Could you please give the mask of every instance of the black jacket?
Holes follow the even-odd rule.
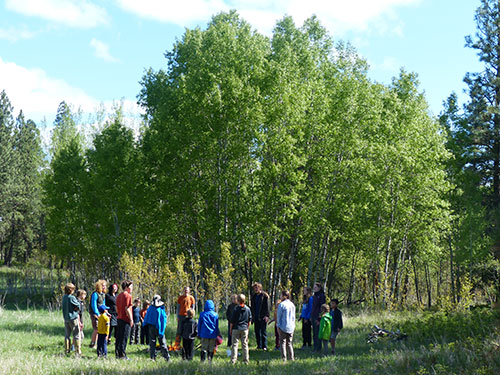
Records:
[[[311,314],[311,319],[312,321],[317,320],[319,320],[321,308],[322,305],[326,303],[326,300],[325,295],[323,291],[319,291],[313,294],[313,304]]]
[[[249,324],[252,320],[252,313],[250,309],[246,306],[239,306],[238,304],[235,308],[231,317],[230,321],[233,325],[232,328],[238,330],[246,330],[249,328]]]
[[[238,306],[239,305],[235,303],[231,303],[227,308],[226,313],[226,318],[229,322],[233,313],[236,306]]]
[[[108,293],[108,294],[105,295],[105,303],[109,308],[108,312],[110,315],[110,325],[113,326],[117,326],[117,320],[116,299],[116,295],[112,295]]]
[[[257,310],[257,294],[253,294],[251,298],[251,310],[253,318],[253,321],[256,321],[263,320],[265,316],[269,318],[270,313],[269,304],[269,296],[267,293],[263,292],[260,294],[262,297],[259,309],[259,311],[255,311]]]
[[[335,310],[331,310],[330,313],[330,314],[332,317],[332,330],[336,332],[336,331],[340,331],[343,327],[342,311],[337,308]]]
[[[181,337],[187,339],[195,339],[197,335],[197,323],[194,319],[190,318],[186,318],[183,322],[181,328]]]

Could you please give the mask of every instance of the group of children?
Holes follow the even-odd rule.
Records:
[[[169,349],[166,344],[165,331],[167,320],[164,303],[159,295],[155,295],[151,303],[147,300],[143,301],[141,309],[141,300],[137,298],[133,301],[132,312],[133,323],[130,334],[130,344],[137,344],[139,343],[149,345],[150,358],[155,360],[158,349],[166,360],[170,359]],[[198,321],[194,320],[195,312],[193,308],[187,309],[186,316],[180,323],[179,335],[182,339],[182,357],[186,360],[193,360],[195,339],[200,338],[200,355],[201,361],[212,360],[218,345],[222,344],[222,337],[219,328],[219,317],[215,310],[215,306],[213,300],[207,300]],[[67,353],[74,349],[77,356],[81,356],[81,343],[83,339],[83,318],[84,302],[87,294],[85,290],[78,290],[75,297],[73,293],[76,287],[70,283],[65,286],[65,294],[63,298],[63,314],[65,321],[65,348]],[[248,329],[252,320],[250,310],[245,305],[245,297],[234,295],[226,313],[228,320],[228,347],[232,343],[231,360],[236,362],[239,340],[243,346],[243,360],[248,363]],[[330,343],[334,355],[336,338],[338,334],[343,327],[342,314],[338,307],[339,300],[333,299],[330,306],[322,303],[321,308],[318,337],[321,341],[323,351],[327,352]],[[98,307],[99,315],[97,319],[97,357],[107,357],[107,346],[110,341],[110,328],[111,316],[109,312],[110,308],[103,302]],[[304,311],[310,308],[311,300],[305,298],[301,316],[303,320],[303,336],[309,328],[309,319],[305,319]],[[231,335],[236,333],[239,337],[231,339]],[[73,335],[73,346],[71,346],[71,335]]]
[[[331,344],[331,354],[335,354],[335,350],[336,340],[338,334],[343,327],[342,313],[337,307],[339,302],[336,298],[331,301],[331,307],[327,304],[323,304],[321,307],[321,316],[319,330],[319,339],[321,340],[322,346],[324,353],[328,353],[328,345]]]

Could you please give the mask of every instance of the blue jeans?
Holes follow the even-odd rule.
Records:
[[[107,343],[106,334],[98,334],[97,345],[97,353],[98,357],[106,357],[107,355]]]
[[[319,337],[319,323],[314,319],[313,321],[312,319],[313,335],[314,351],[316,351],[320,352],[322,348],[322,343],[320,338]]]

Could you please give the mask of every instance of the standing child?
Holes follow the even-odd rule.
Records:
[[[301,314],[299,320],[302,320],[302,335],[303,343],[302,348],[311,347],[311,333],[312,329],[311,314],[313,302],[312,289],[309,287],[305,287],[303,291],[303,301]]]
[[[133,306],[132,309],[133,321],[134,325],[132,326],[130,340],[130,344],[138,344],[139,342],[140,324],[141,326],[140,309],[141,301],[139,298],[135,298]]]
[[[231,362],[235,365],[238,355],[238,344],[240,340],[242,343],[242,352],[243,362],[248,365],[249,361],[248,338],[249,325],[250,326],[252,319],[252,314],[250,309],[245,304],[246,298],[244,294],[240,294],[237,299],[239,305],[235,308],[231,318],[231,333],[232,337]]]
[[[107,358],[107,348],[108,338],[110,331],[110,316],[108,313],[109,307],[103,304],[98,307],[100,314],[98,318],[98,322],[97,324],[98,328],[97,345],[97,353],[98,357],[102,357]]]
[[[156,339],[158,338],[162,355],[168,362],[170,359],[170,355],[167,347],[165,338],[164,336],[167,323],[167,316],[165,310],[164,303],[161,299],[161,295],[155,295],[151,305],[148,309],[144,319],[144,328],[149,330],[149,342],[150,358],[155,361],[156,357]]]
[[[79,310],[79,314],[80,334],[80,340],[83,341],[84,337],[84,333],[83,329],[84,329],[83,319],[84,305],[87,294],[86,290],[80,289],[76,292],[76,296],[80,304]]]
[[[318,339],[321,340],[320,344],[323,349],[324,354],[328,354],[328,346],[331,334],[331,321],[332,317],[329,313],[330,309],[327,304],[322,304],[320,311],[321,316],[318,335]]]
[[[227,346],[231,348],[232,339],[231,341],[230,326],[230,320],[236,306],[238,306],[237,301],[237,294],[233,294],[232,296],[231,294],[231,302],[227,308],[226,312],[226,316],[228,324],[228,337]]]
[[[335,355],[335,351],[336,339],[338,334],[343,327],[343,323],[342,314],[341,310],[338,309],[338,305],[339,303],[338,299],[333,299],[331,302],[331,309],[330,314],[332,317],[332,327],[330,341],[331,346],[332,350],[332,355]]]
[[[80,305],[77,299],[73,294],[75,287],[73,283],[68,283],[64,288],[64,292],[65,294],[62,299],[62,308],[65,325],[65,350],[68,355],[71,350],[71,336],[73,336],[73,343],[76,352],[76,356],[81,356],[81,349],[80,326],[78,313]]]
[[[148,329],[144,328],[143,323],[144,325],[144,320],[148,307],[149,309],[150,303],[148,300],[144,300],[143,304],[143,308],[139,311],[140,317],[141,326],[140,339],[140,345],[145,345],[143,344],[149,345],[148,333]]]
[[[217,336],[220,335],[218,314],[215,312],[215,308],[214,304],[212,300],[208,300],[205,302],[204,311],[200,315],[198,324],[199,330],[199,336],[201,339],[201,361],[204,361],[208,357],[209,362],[211,362],[213,358],[215,349],[215,344]]]
[[[183,348],[183,359],[188,360],[193,360],[194,342],[197,335],[197,323],[193,318],[195,313],[193,309],[188,309],[186,319],[182,323],[181,332]]]

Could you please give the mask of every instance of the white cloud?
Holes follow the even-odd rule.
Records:
[[[5,4],[7,9],[29,16],[39,17],[51,21],[73,27],[84,28],[91,28],[108,23],[108,15],[105,9],[87,0],[5,0]]]
[[[49,113],[55,113],[60,102],[64,100],[81,106],[84,108],[92,108],[97,105],[97,101],[82,90],[72,86],[62,80],[50,77],[42,69],[32,68],[26,68],[11,62],[3,61],[0,57],[0,79],[1,85],[0,90],[5,90],[15,109],[16,114],[21,108],[27,115],[27,117],[38,117],[42,114]]]
[[[107,100],[103,103],[86,93],[82,89],[73,86],[62,80],[48,76],[45,71],[35,68],[27,68],[14,63],[5,61],[0,58],[0,91],[5,90],[14,108],[15,117],[22,108],[26,118],[32,119],[38,123],[45,117],[50,125],[56,114],[59,103],[64,100],[75,109],[81,109],[84,115],[93,114],[104,104],[105,109],[110,113],[116,102],[112,100]],[[141,111],[134,100],[123,100],[123,110],[127,117],[134,118],[138,118]]]
[[[96,57],[108,62],[119,62],[119,59],[118,59],[111,55],[109,51],[109,46],[105,43],[101,41],[94,38],[90,41],[90,45],[94,48],[94,54]]]
[[[223,0],[192,0],[176,1],[154,0],[144,0],[140,1],[134,0],[115,0],[123,9],[144,18],[152,19],[164,22],[176,24],[182,26],[186,26],[198,21],[208,21],[212,15],[221,11],[229,9]]]
[[[139,16],[164,22],[176,24],[180,26],[189,26],[195,23],[207,22],[211,16],[221,11],[235,9],[254,27],[264,33],[269,34],[277,21],[286,14],[292,16],[297,24],[302,24],[304,20],[315,14],[328,29],[336,35],[342,34],[350,30],[359,31],[376,30],[386,32],[400,32],[399,25],[395,27],[386,27],[388,23],[398,23],[394,9],[399,6],[406,6],[418,4],[423,0],[318,0],[314,1],[294,0],[277,0],[273,1],[255,0],[186,0],[178,2],[169,2],[162,0],[144,0],[139,2],[135,0],[115,0],[122,8]]]
[[[35,32],[29,30],[25,27],[17,28],[11,27],[7,29],[0,29],[0,39],[6,40],[10,42],[16,42],[23,39],[29,39],[33,38],[36,34]]]

